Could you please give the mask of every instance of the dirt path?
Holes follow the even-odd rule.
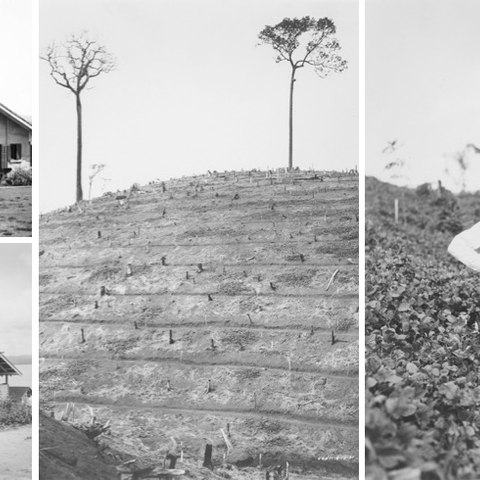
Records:
[[[137,410],[152,411],[172,414],[200,415],[211,414],[216,416],[229,417],[233,416],[237,417],[252,418],[268,418],[289,424],[298,425],[316,425],[328,428],[337,429],[343,429],[355,431],[359,429],[358,422],[347,424],[336,423],[316,417],[309,417],[297,415],[285,415],[279,412],[242,410],[236,409],[220,409],[198,408],[185,408],[178,406],[151,406],[138,404],[133,407]],[[128,404],[122,405],[122,401],[117,401],[113,404],[107,401],[103,402],[87,401],[89,399],[82,400],[77,397],[70,399],[66,397],[61,400],[68,401],[78,404],[84,404],[94,408],[97,407],[107,407],[113,410],[132,410],[132,404]]]
[[[196,329],[211,329],[211,327],[229,330],[255,331],[273,333],[279,332],[284,333],[296,332],[311,333],[311,328],[303,328],[299,326],[294,326],[288,327],[268,326],[231,324],[225,324],[225,321],[209,321],[205,322],[199,321],[197,322],[170,322],[156,323],[142,322],[142,326],[148,328],[174,328],[178,331]],[[99,324],[125,326],[126,321],[103,319],[86,319],[78,320],[77,318],[69,319],[46,318],[38,320],[42,323],[71,323],[80,326],[85,326]],[[350,333],[336,332],[340,339],[358,340],[360,333]],[[327,339],[331,339],[331,331],[324,333],[320,332],[318,328],[315,332],[316,338]]]
[[[32,472],[32,430],[31,425],[29,425],[9,430],[0,430],[0,478],[3,480],[31,480]]]
[[[252,362],[236,363],[220,360],[214,361],[206,361],[173,357],[159,357],[137,356],[132,355],[127,358],[117,359],[115,360],[117,364],[126,364],[144,362],[160,363],[164,365],[193,365],[197,367],[227,367],[233,369],[258,368],[290,372],[317,373],[322,376],[337,381],[356,382],[358,378],[358,372],[345,373],[337,372],[332,373],[328,371],[306,365],[293,365],[291,369],[287,366],[265,365],[260,366],[256,363]],[[84,357],[80,355],[69,355],[45,354],[41,358],[52,360],[80,360]]]

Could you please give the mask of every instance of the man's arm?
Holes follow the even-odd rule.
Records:
[[[476,223],[478,224],[454,237],[448,248],[448,252],[458,260],[465,264],[467,267],[480,272],[480,255],[476,250],[480,248],[480,223]]]

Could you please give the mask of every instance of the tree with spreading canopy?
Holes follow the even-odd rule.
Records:
[[[46,50],[45,54],[40,57],[50,65],[50,73],[56,84],[69,90],[75,96],[77,119],[77,159],[76,182],[76,202],[83,201],[82,178],[82,111],[81,94],[91,80],[102,74],[111,72],[115,66],[115,62],[111,54],[107,52],[105,47],[89,37],[88,32],[84,31],[79,35],[73,34],[61,45],[51,44]]]
[[[335,37],[336,31],[335,23],[327,17],[317,20],[307,16],[302,18],[286,18],[276,25],[272,26],[266,26],[258,35],[261,44],[270,44],[276,53],[275,62],[288,62],[291,67],[289,107],[289,169],[293,169],[293,102],[294,84],[296,80],[295,75],[298,69],[308,65],[312,66],[320,77],[324,78],[333,72],[339,73],[347,69],[347,62],[337,54],[341,47]]]

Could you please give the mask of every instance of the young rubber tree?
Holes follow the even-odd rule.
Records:
[[[106,164],[100,163],[98,164],[93,164],[90,166],[90,170],[88,175],[89,183],[88,199],[90,202],[91,198],[91,194],[93,185],[95,179],[101,172],[105,170],[106,166]]]
[[[276,53],[275,62],[288,62],[291,67],[289,107],[289,169],[293,169],[293,99],[295,76],[298,69],[308,65],[313,67],[318,75],[323,78],[333,72],[341,72],[347,68],[347,61],[341,58],[338,54],[340,46],[335,36],[336,28],[332,20],[325,18],[317,20],[308,16],[301,18],[286,18],[276,25],[272,26],[266,26],[258,35],[261,44],[270,44]]]
[[[103,73],[109,73],[114,69],[115,63],[113,58],[104,47],[95,40],[89,38],[88,32],[83,32],[79,35],[73,34],[61,45],[51,44],[41,58],[49,63],[51,76],[58,85],[67,89],[75,96],[77,119],[77,158],[76,181],[76,202],[83,201],[82,178],[82,111],[81,94],[91,80]]]

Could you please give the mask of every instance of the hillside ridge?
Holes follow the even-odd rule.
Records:
[[[41,216],[40,307],[41,405],[59,418],[68,403],[75,403],[75,418],[87,418],[89,404],[98,418],[112,423],[112,436],[100,438],[118,451],[126,451],[144,461],[153,460],[171,436],[182,442],[187,457],[201,461],[206,440],[213,444],[214,466],[230,462],[238,468],[235,478],[249,478],[247,458],[256,458],[262,453],[265,468],[289,460],[292,474],[328,476],[340,471],[349,479],[358,476],[355,465],[340,458],[358,458],[358,422],[358,175],[316,172],[273,173],[267,172],[229,172],[133,186],[127,191],[114,193]],[[230,428],[233,453],[228,450],[219,429]],[[340,460],[323,462],[317,459],[326,457]]]

